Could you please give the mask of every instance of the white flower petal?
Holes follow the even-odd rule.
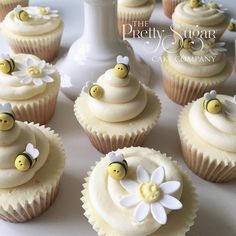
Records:
[[[174,210],[181,209],[183,206],[181,202],[177,199],[169,195],[164,195],[162,199],[160,201],[161,204],[165,207],[169,209]]]
[[[124,207],[132,207],[136,205],[140,202],[140,200],[136,194],[132,194],[134,195],[130,195],[123,197],[120,201],[120,205]]]
[[[160,186],[160,187],[164,194],[169,194],[173,193],[179,189],[181,185],[180,182],[176,181],[167,181],[169,182],[162,183]]]
[[[154,184],[160,185],[164,180],[165,175],[164,170],[164,168],[162,167],[158,167],[152,174],[151,178],[151,182],[156,183]]]
[[[43,19],[48,20],[50,20],[51,17],[48,15],[43,15],[43,17],[42,15]]]
[[[159,224],[163,225],[167,223],[167,216],[166,212],[164,208],[160,203],[156,202],[156,203],[151,204],[151,213],[153,217]]]
[[[140,183],[144,183],[149,181],[150,180],[148,172],[145,170],[143,166],[139,165],[137,168],[137,179],[139,182]]]
[[[42,79],[33,79],[34,84],[37,86],[41,86],[43,83]]]
[[[25,66],[27,65],[23,65],[25,64],[15,62],[15,66],[18,70],[25,71],[27,67]]]
[[[27,68],[28,67],[34,66],[34,60],[33,62],[32,58],[28,58],[26,61]]]
[[[47,74],[49,75],[54,73],[57,71],[53,68],[50,68],[42,70]]]
[[[45,75],[45,76],[41,78],[44,82],[49,83],[50,83],[54,82],[54,79],[47,75]]]
[[[128,180],[121,180],[120,182],[123,188],[128,192],[134,194],[137,192],[138,187],[138,183],[134,182],[136,181]]]
[[[12,75],[18,77],[25,77],[27,75],[25,71],[15,71],[17,72],[12,72]]]
[[[227,44],[224,42],[218,42],[220,43],[215,43],[215,47],[223,47]]]
[[[50,17],[55,18],[59,17],[59,15],[57,14],[51,14]]]
[[[41,60],[37,65],[38,67],[42,69],[46,66],[46,62],[43,60]]]
[[[25,78],[20,81],[22,85],[23,84],[28,84],[32,83],[33,79],[31,77],[27,77]]]
[[[134,216],[135,214],[135,219],[137,222],[141,222],[145,220],[150,212],[150,205],[143,202],[142,202],[136,207],[135,211]]]

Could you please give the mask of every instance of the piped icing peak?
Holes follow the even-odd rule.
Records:
[[[140,114],[144,110],[147,103],[147,95],[145,89],[131,73],[129,73],[129,61],[128,57],[117,56],[117,62],[116,66],[112,69],[106,71],[105,74],[100,77],[96,83],[87,82],[85,86],[82,91],[88,94],[88,105],[92,113],[98,118],[104,121],[111,122],[120,122],[129,120],[134,118]]]
[[[203,98],[200,99],[193,103],[190,109],[189,114],[189,120],[192,127],[194,131],[203,141],[212,146],[223,151],[230,152],[236,152],[235,141],[236,143],[236,100],[235,96],[233,97],[225,95],[217,95],[216,91],[212,91],[205,94]]]
[[[0,188],[10,188],[18,186],[23,184],[27,182],[32,179],[38,170],[43,166],[47,159],[49,152],[49,144],[43,133],[38,129],[21,122],[15,121],[13,112],[9,104],[0,104],[0,151],[1,155],[0,162]]]
[[[150,0],[118,0],[118,4],[123,6],[130,7],[138,7],[143,5],[149,1]]]

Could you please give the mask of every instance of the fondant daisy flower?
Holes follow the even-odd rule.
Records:
[[[36,7],[38,8],[33,8],[29,9],[29,12],[32,14],[33,18],[40,19],[50,20],[50,19],[59,17],[58,10],[53,10],[49,7]]]
[[[19,71],[14,72],[11,74],[18,77],[22,79],[21,80],[20,82],[23,84],[29,84],[33,83],[37,86],[41,86],[44,82],[46,83],[50,83],[54,82],[54,80],[50,75],[54,73],[55,71],[56,70],[52,68],[48,68],[47,63],[44,61],[35,62],[33,59],[30,58],[25,61],[27,62],[23,64],[19,63],[16,65]]]
[[[223,6],[223,4],[218,3],[215,1],[210,1],[204,0],[206,1],[201,1],[207,6],[211,9],[217,10],[218,12],[223,13],[228,10],[228,9]]]
[[[148,173],[143,166],[139,165],[136,172],[137,176],[137,181],[129,180],[130,179],[121,180],[120,182],[122,186],[129,194],[120,200],[120,205],[127,208],[136,206],[134,214],[135,220],[138,222],[143,222],[148,216],[151,212],[152,217],[160,224],[166,224],[167,220],[167,214],[166,209],[176,210],[182,208],[182,204],[179,200],[174,197],[170,195],[180,189],[181,183],[177,181],[172,181],[164,182],[165,176],[164,167],[159,167],[155,169],[150,177]]]
[[[213,55],[218,55],[220,53],[226,52],[227,50],[228,49],[224,48],[225,44],[225,42],[221,42],[215,43],[215,40],[213,39],[209,39],[204,42],[204,47],[203,49],[208,52],[209,52]]]

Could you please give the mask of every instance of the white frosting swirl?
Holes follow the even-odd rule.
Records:
[[[181,2],[183,3],[178,4],[172,16],[173,21],[179,22],[183,22],[187,24],[193,25],[206,26],[214,26],[222,23],[225,19],[225,15],[215,9],[213,9],[208,6],[204,4],[202,6],[195,8],[191,8],[188,1]]]
[[[49,151],[49,143],[42,132],[38,129],[33,126],[30,126],[24,123],[20,122],[16,122],[14,126],[11,130],[7,131],[0,131],[0,151],[1,155],[0,162],[0,188],[10,188],[18,186],[23,184],[27,182],[32,179],[38,170],[43,166],[47,159]],[[15,167],[14,163],[17,156],[25,151],[26,145],[29,143],[31,143],[39,150],[40,154],[35,164],[32,168],[27,171],[23,172],[18,171]]]
[[[104,121],[111,122],[117,122],[126,121],[131,119],[139,115],[145,109],[147,102],[147,95],[144,87],[130,74],[127,78],[123,79],[117,78],[114,74],[114,69],[110,69],[103,75],[99,78],[96,84],[100,85],[104,91],[104,96],[100,99],[96,99],[90,96],[89,96],[88,100],[88,104],[91,111],[95,116]]]
[[[27,21],[20,21],[15,15],[14,9],[13,11],[9,12],[2,23],[2,26],[4,29],[23,36],[33,36],[42,35],[47,33],[53,31],[58,28],[58,27],[62,22],[60,17],[56,17],[49,19],[42,18],[36,17],[32,17]],[[34,12],[40,7],[24,7],[23,9],[30,12]]]
[[[143,223],[137,223],[134,218],[134,211],[135,207],[126,208],[122,207],[119,203],[122,197],[128,194],[121,185],[120,182],[115,180],[108,176],[107,169],[110,162],[109,158],[105,156],[96,166],[93,170],[89,179],[89,196],[93,207],[101,218],[114,230],[117,232],[117,235],[139,236],[145,236],[150,235],[158,230],[162,226],[155,221],[150,214]],[[136,172],[137,166],[142,165],[151,174],[158,166],[162,166],[165,171],[165,181],[179,181],[183,187],[183,180],[181,174],[174,164],[167,158],[155,151],[145,148],[130,148],[126,149],[122,149],[121,152],[124,156],[129,166],[127,177],[129,179],[136,180]],[[173,196],[180,200],[182,194],[182,187],[174,193]],[[167,213],[170,214],[170,209]]]
[[[143,5],[150,0],[118,0],[118,4],[122,6],[131,7],[138,7]]]
[[[232,152],[236,152],[236,121],[233,121],[230,117],[223,112],[216,114],[212,114],[206,111],[203,107],[203,99],[200,99],[193,103],[189,113],[189,121],[194,131],[203,141],[216,148],[216,149],[220,149],[224,151]],[[217,97],[222,103],[226,100],[233,102],[233,98],[229,96],[223,95],[218,95]]]
[[[176,47],[172,47],[174,48],[169,49],[169,53],[167,53],[167,58],[170,65],[173,68],[178,72],[185,75],[192,77],[198,77],[207,78],[218,74],[222,72],[225,68],[227,64],[227,59],[224,53],[220,53],[217,55],[213,55],[209,52],[203,50],[195,51],[190,50],[186,49],[177,49]]]
[[[32,83],[30,84],[22,84],[21,82],[22,78],[14,76],[10,74],[5,74],[0,72],[0,99],[2,99],[12,101],[20,101],[29,99],[37,96],[43,94],[46,89],[51,84],[43,83],[42,85],[38,86]],[[25,64],[28,58],[32,58],[35,62],[40,62],[41,60],[37,57],[32,55],[24,54],[15,54],[12,58],[15,62],[16,63],[16,67],[15,71],[19,70],[17,69],[17,63],[23,63]],[[52,74],[52,76],[56,81],[56,76]],[[52,68],[51,65],[48,65],[48,68]]]

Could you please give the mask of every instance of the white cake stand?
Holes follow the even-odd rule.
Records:
[[[143,61],[135,55],[131,46],[127,41],[123,41],[118,34],[117,23],[117,0],[85,0],[84,5],[85,14],[84,25],[84,30],[82,36],[76,41],[72,45],[68,53],[68,54],[59,66],[59,69],[62,75],[62,90],[65,95],[72,100],[74,101],[87,81],[96,81],[100,75],[102,75],[107,69],[112,68],[115,64],[117,55],[129,56],[131,71],[142,83],[149,84],[151,74],[149,66],[143,63]]]

